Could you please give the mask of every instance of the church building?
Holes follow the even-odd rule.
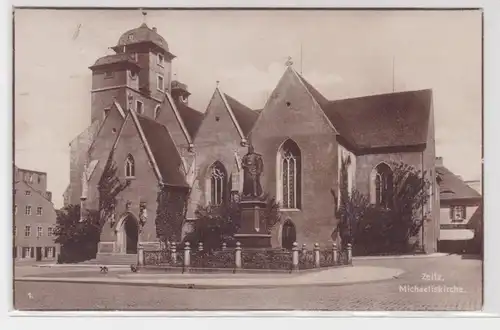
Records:
[[[251,109],[223,91],[218,82],[206,109],[193,109],[189,104],[190,92],[186,84],[172,79],[172,67],[175,57],[166,41],[155,29],[144,24],[121,35],[113,48],[116,54],[101,57],[90,67],[92,78],[90,125],[71,142],[70,183],[65,193],[65,203],[97,209],[99,201],[99,182],[110,156],[117,165],[117,177],[130,183],[117,197],[115,214],[103,228],[98,251],[103,254],[135,254],[138,244],[153,248],[159,245],[155,225],[158,194],[163,188],[189,195],[186,217],[180,234],[181,238],[192,230],[197,206],[224,203],[243,189],[241,160],[251,143],[257,153],[262,155],[264,167],[261,179],[262,189],[281,203],[282,221],[273,228],[271,240],[274,247],[284,247],[292,238],[300,244],[330,246],[335,238],[331,235],[336,225],[334,192],[339,190],[339,170],[342,159],[349,157],[348,186],[369,196],[372,203],[383,203],[387,192],[382,182],[390,175],[392,161],[402,161],[426,172],[431,183],[430,199],[421,214],[428,214],[418,241],[427,253],[435,252],[439,230],[439,194],[435,178],[435,150],[433,96],[431,90],[409,91],[338,100],[328,100],[288,63],[281,78],[262,109]]]

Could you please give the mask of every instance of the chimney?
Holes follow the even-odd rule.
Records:
[[[440,167],[444,166],[443,159],[442,157],[436,157],[435,162],[435,166],[440,166]]]

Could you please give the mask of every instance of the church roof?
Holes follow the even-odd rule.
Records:
[[[418,146],[426,145],[430,115],[432,94],[432,90],[419,90],[375,95],[332,101],[322,106],[324,111],[334,126],[345,139],[353,145],[355,149],[362,150],[376,148]]]
[[[443,166],[436,166],[436,171],[439,179],[440,197],[440,201],[451,201],[467,199],[468,200],[481,200],[481,195],[448,169]]]
[[[139,123],[142,129],[144,136],[153,156],[163,180],[163,183],[170,185],[188,187],[183,171],[183,163],[173,140],[166,127],[152,119],[142,115],[136,114]]]
[[[180,101],[176,102],[176,106],[181,117],[191,138],[195,136],[200,126],[204,116],[204,114],[190,107],[186,104]]]
[[[109,55],[99,58],[90,68],[94,68],[113,64],[123,63],[134,66],[138,68],[140,68],[138,64],[132,56],[131,54],[127,53],[121,53],[117,54]]]
[[[157,33],[156,28],[151,29],[144,23],[137,28],[132,29],[124,33],[119,39],[116,47],[127,45],[147,42],[151,42],[162,49],[168,53],[169,51],[168,45],[166,41],[162,36]]]
[[[259,115],[259,113],[255,111],[244,105],[229,95],[225,94],[226,99],[233,112],[236,119],[240,126],[243,133],[245,137],[249,134],[253,126]]]

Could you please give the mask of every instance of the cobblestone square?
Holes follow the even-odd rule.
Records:
[[[480,310],[482,305],[482,261],[473,257],[452,255],[443,257],[429,258],[362,260],[355,260],[355,265],[378,266],[404,269],[405,273],[394,279],[376,282],[335,286],[321,286],[254,289],[182,289],[147,286],[128,286],[96,284],[15,282],[15,308],[21,310],[157,310],[168,311],[199,310],[309,310],[342,311],[463,311]],[[18,270],[27,274],[35,270]]]

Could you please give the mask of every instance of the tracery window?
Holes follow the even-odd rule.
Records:
[[[125,162],[125,176],[128,177],[135,177],[135,164],[133,156],[129,154]]]
[[[393,174],[391,168],[385,163],[380,163],[375,169],[375,204],[382,207],[386,208],[390,208],[392,203],[393,181]]]
[[[227,178],[226,171],[224,167],[220,162],[217,162],[212,165],[210,172],[211,199],[212,205],[221,205],[224,201],[224,197],[226,193],[225,189]]]
[[[279,152],[279,182],[278,193],[281,203],[283,209],[300,209],[301,187],[301,159],[300,150],[295,142],[291,140],[287,140],[282,146]]]

